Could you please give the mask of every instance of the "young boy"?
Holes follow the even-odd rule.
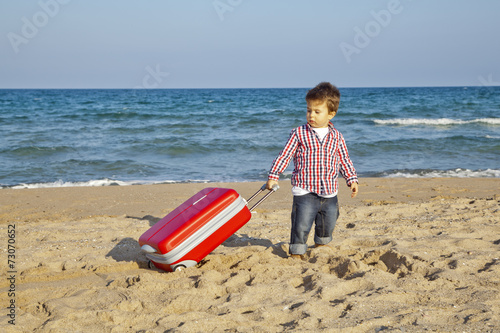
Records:
[[[315,235],[314,239],[316,247],[328,244],[332,239],[332,235],[339,213],[337,194],[338,190],[338,172],[344,177],[352,192],[351,197],[355,197],[358,192],[358,181],[355,169],[349,157],[346,145],[342,134],[334,128],[330,120],[337,114],[340,98],[340,91],[330,83],[322,82],[308,92],[306,96],[307,108],[307,123],[297,128],[293,129],[284,148],[274,160],[268,176],[267,188],[270,189],[278,183],[279,175],[287,168],[292,158],[294,162],[294,168],[291,179],[293,199],[291,219],[291,237],[289,250],[290,256],[302,258],[307,249],[307,237],[315,221]]]

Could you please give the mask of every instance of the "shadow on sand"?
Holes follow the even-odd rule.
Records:
[[[221,244],[226,247],[234,247],[257,246],[261,246],[267,248],[272,247],[272,253],[282,258],[287,258],[288,256],[286,252],[281,248],[282,243],[274,244],[268,239],[264,239],[251,237],[246,234],[243,234],[239,236],[236,234],[234,234]]]
[[[106,254],[106,257],[110,257],[119,262],[135,262],[142,268],[148,268],[148,260],[142,252],[137,240],[133,238],[128,237],[121,240],[120,242],[116,244],[114,248]],[[272,253],[280,257],[287,258],[287,254],[279,244],[274,245],[270,240],[251,237],[246,234],[239,235],[234,234],[220,245],[227,247],[261,246],[265,248],[273,247]],[[147,215],[141,218],[128,216],[128,218],[140,220],[148,220],[150,227],[156,224],[161,218],[156,217],[149,215]]]

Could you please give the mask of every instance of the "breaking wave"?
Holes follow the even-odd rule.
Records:
[[[446,118],[433,119],[425,118],[397,118],[395,119],[386,119],[382,120],[378,119],[373,120],[375,124],[382,125],[389,125],[412,126],[416,125],[439,126],[463,125],[472,124],[499,125],[500,125],[500,118],[481,118],[469,120],[454,119]]]

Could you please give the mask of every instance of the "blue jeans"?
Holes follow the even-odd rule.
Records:
[[[339,215],[338,200],[337,196],[330,198],[324,198],[312,193],[300,196],[294,196],[291,217],[292,226],[291,229],[291,237],[289,251],[290,254],[304,254],[307,249],[307,242],[308,236],[314,221],[315,223],[315,235],[314,240],[316,244],[327,244],[331,241],[334,228]]]

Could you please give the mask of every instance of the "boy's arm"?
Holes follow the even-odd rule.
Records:
[[[271,190],[273,190],[273,187],[276,185],[278,185],[278,181],[277,180],[269,179],[268,180],[266,184],[266,189]]]
[[[354,183],[351,183],[350,187],[352,192],[351,194],[351,198],[355,198],[357,196],[358,192],[358,183],[356,182],[352,182]]]
[[[279,176],[288,166],[291,160],[294,155],[298,145],[298,139],[297,141],[296,130],[292,131],[288,140],[283,149],[275,159],[271,167],[268,177],[268,181],[265,188],[272,189],[272,185],[278,185]]]
[[[346,181],[346,185],[350,187],[352,192],[351,197],[353,198],[357,195],[359,190],[358,185],[358,180],[357,176],[356,171],[350,158],[348,152],[346,144],[344,139],[342,135],[340,135],[339,153],[340,157],[340,172]]]

